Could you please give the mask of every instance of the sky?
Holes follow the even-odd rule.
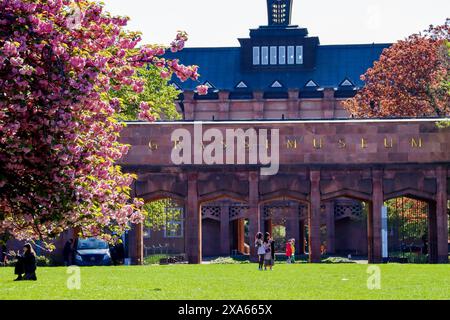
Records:
[[[128,28],[132,30],[140,30],[143,34],[143,43],[169,44],[178,30],[188,31],[189,36],[188,47],[218,47],[239,46],[237,38],[248,37],[249,29],[267,24],[266,0],[103,0],[108,11],[117,15],[125,15],[131,18]],[[319,36],[321,44],[389,43],[402,39],[411,34],[424,30],[431,24],[443,24],[450,15],[450,0],[295,0],[291,23],[308,28],[310,36]]]

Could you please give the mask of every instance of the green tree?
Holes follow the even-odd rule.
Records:
[[[117,115],[119,120],[124,121],[131,121],[138,120],[138,114],[140,111],[140,106],[143,101],[151,104],[151,112],[156,120],[176,120],[181,119],[181,114],[177,111],[175,101],[178,97],[180,93],[175,87],[169,84],[168,78],[164,78],[160,76],[161,71],[156,67],[152,65],[148,67],[139,69],[138,73],[143,82],[143,91],[137,95],[130,87],[124,87],[117,91],[113,90],[110,91],[110,98],[117,98],[121,106],[121,112]]]
[[[448,73],[447,76],[446,80],[444,81],[443,86],[446,90],[448,95],[450,96],[450,73]],[[450,127],[450,120],[446,121],[442,121],[441,123],[438,123],[438,125],[441,129],[442,128]],[[447,41],[447,49],[443,54],[448,56],[450,58],[450,41]],[[444,59],[447,61],[447,68],[450,69],[450,59]]]
[[[163,199],[155,201],[144,204],[143,211],[145,215],[145,227],[149,228],[156,231],[169,228],[170,229],[166,231],[176,232],[177,225],[167,223],[170,221],[181,221],[183,211],[179,209],[181,207],[171,199]]]

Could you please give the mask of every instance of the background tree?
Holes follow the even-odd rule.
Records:
[[[355,117],[361,118],[378,117],[399,117],[446,116],[450,114],[450,97],[448,89],[443,84],[448,77],[450,70],[449,56],[446,45],[450,37],[450,25],[448,20],[445,24],[437,27],[432,26],[425,32],[421,34],[416,34],[396,43],[384,50],[379,60],[360,78],[365,82],[365,86],[354,98],[344,102],[344,107]]]
[[[110,97],[119,99],[121,110],[117,115],[119,120],[126,121],[130,121],[137,120],[139,117],[140,107],[141,103],[151,101],[152,104],[151,113],[155,120],[176,120],[181,119],[181,115],[176,108],[175,101],[181,92],[167,82],[170,80],[167,78],[161,77],[161,71],[156,67],[152,65],[148,65],[150,66],[139,69],[138,73],[144,83],[142,93],[136,94],[130,87],[123,87],[120,91],[111,90]]]
[[[123,124],[117,120],[122,106],[118,98],[110,97],[110,90],[132,89],[137,94],[143,93],[145,81],[135,71],[149,65],[154,67],[148,72],[157,72],[166,80],[174,74],[183,81],[198,78],[198,66],[184,66],[177,60],[165,60],[163,56],[169,47],[147,45],[138,47],[141,37],[139,33],[126,31],[127,18],[113,16],[105,12],[102,4],[88,0],[12,0],[0,0],[0,233],[9,233],[13,238],[30,240],[54,238],[69,227],[80,229],[83,236],[99,236],[109,239],[112,234],[121,234],[131,223],[142,222],[141,200],[130,201],[130,186],[135,176],[123,173],[115,164],[129,149],[118,140]],[[157,98],[154,94],[149,101],[140,101],[139,119],[152,121],[155,117],[151,107],[157,104]],[[169,48],[175,52],[183,48],[188,35],[180,31]],[[198,89],[201,95],[208,89],[201,85]]]

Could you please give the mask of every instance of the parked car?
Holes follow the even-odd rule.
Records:
[[[76,243],[75,258],[75,264],[79,266],[107,266],[111,265],[112,260],[108,243],[102,240],[94,238],[89,238],[85,239],[78,239]]]

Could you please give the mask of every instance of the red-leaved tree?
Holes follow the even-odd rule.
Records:
[[[360,78],[365,82],[365,86],[354,98],[344,102],[344,107],[355,117],[361,118],[380,117],[410,117],[437,116],[441,117],[450,115],[450,95],[445,85],[445,81],[450,73],[450,61],[446,44],[450,39],[450,20],[443,25],[429,28],[425,33],[412,35],[406,39],[398,42],[384,50],[379,60]]]
[[[132,223],[140,222],[143,218],[140,209],[142,204],[139,200],[131,201],[130,189],[134,176],[123,173],[115,164],[130,148],[118,142],[118,138],[123,126],[115,117],[120,110],[119,101],[107,98],[109,90],[118,90],[125,86],[132,88],[136,93],[143,92],[143,82],[135,70],[149,64],[156,66],[164,78],[176,74],[181,80],[198,79],[197,66],[185,66],[176,61],[162,58],[168,48],[174,52],[183,49],[187,36],[181,31],[170,47],[152,46],[146,45],[138,47],[141,38],[139,33],[126,31],[127,18],[113,16],[106,12],[101,4],[88,0],[0,0],[0,233],[7,233],[16,238],[29,240],[54,238],[70,227],[80,229],[84,236],[102,236],[107,239],[113,233],[121,234]],[[150,101],[141,103],[140,119],[152,120]],[[206,87],[200,86],[198,92],[204,92]]]

